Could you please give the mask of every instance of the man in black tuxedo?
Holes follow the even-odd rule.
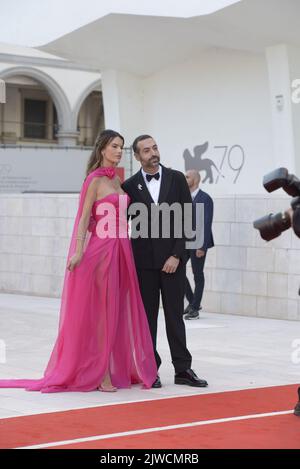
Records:
[[[152,337],[157,366],[159,368],[161,360],[156,348],[157,334],[157,324],[161,291],[165,317],[167,337],[175,370],[175,384],[184,384],[192,386],[203,387],[207,386],[207,381],[198,378],[191,368],[191,362],[192,358],[186,346],[186,336],[183,318],[186,257],[185,243],[186,239],[181,231],[181,237],[175,237],[175,217],[170,216],[170,233],[167,238],[162,236],[162,216],[155,223],[151,217],[151,205],[159,206],[163,203],[170,205],[174,203],[180,203],[183,212],[183,203],[191,203],[191,198],[185,178],[181,172],[166,168],[160,164],[160,155],[157,144],[150,135],[141,135],[134,140],[133,149],[136,159],[141,163],[141,169],[130,178],[123,183],[122,187],[130,197],[132,203],[141,203],[143,207],[147,209],[147,216],[148,227],[147,236],[132,236],[132,245],[139,281],[140,289],[148,320]],[[151,236],[151,227],[158,222],[159,232],[157,237]],[[152,387],[162,387],[158,374],[157,378]],[[131,215],[132,223],[137,215]]]
[[[195,170],[190,170],[186,172],[186,178],[190,191],[193,202],[193,206],[194,224],[193,228],[196,229],[196,222],[195,218],[196,214],[196,204],[203,204],[204,210],[204,242],[201,249],[188,250],[188,258],[190,256],[195,285],[194,293],[192,290],[188,279],[186,276],[186,285],[185,292],[189,304],[184,312],[186,320],[197,319],[199,318],[199,311],[201,308],[201,303],[205,284],[204,269],[207,251],[210,248],[214,246],[213,234],[212,233],[213,209],[213,200],[207,193],[198,188],[201,180],[199,172]]]

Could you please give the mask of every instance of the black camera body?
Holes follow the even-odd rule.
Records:
[[[280,213],[267,215],[259,219],[255,220],[253,224],[255,228],[259,230],[261,236],[264,240],[269,241],[281,235],[282,232],[292,227],[296,235],[300,238],[300,180],[294,175],[289,173],[286,168],[280,168],[271,172],[264,176],[263,185],[268,192],[272,192],[280,188],[281,188],[288,194],[293,197],[291,204],[291,209]]]
[[[279,236],[284,231],[288,229],[292,226],[296,235],[300,238],[300,180],[294,175],[290,174],[286,168],[279,168],[264,176],[263,185],[268,192],[272,192],[280,188],[281,188],[288,194],[293,197],[291,204],[291,209],[281,213],[267,215],[253,222],[254,227],[260,231],[260,235],[264,240],[269,241]],[[294,415],[300,417],[300,386],[298,389],[298,401],[294,409]],[[300,287],[298,293],[300,296]]]

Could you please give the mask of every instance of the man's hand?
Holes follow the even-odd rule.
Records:
[[[175,273],[179,264],[180,260],[172,256],[170,256],[165,263],[163,267],[162,271],[166,273]]]
[[[293,220],[293,210],[294,209],[290,208],[284,213],[287,214],[290,218],[291,224]]]
[[[202,249],[197,249],[196,252],[196,257],[199,258],[203,257],[205,255],[205,251],[201,250]]]

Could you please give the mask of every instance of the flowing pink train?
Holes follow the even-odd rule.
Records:
[[[0,380],[0,388],[24,388],[29,391],[40,391],[46,393],[76,391],[92,391],[97,389],[108,370],[111,377],[112,384],[118,388],[127,388],[134,384],[141,383],[144,388],[150,388],[156,377],[157,371],[148,323],[141,297],[129,236],[121,237],[118,231],[116,236],[99,237],[97,232],[105,211],[103,208],[110,207],[110,214],[106,220],[118,226],[119,219],[123,235],[127,226],[126,213],[120,213],[120,194],[112,193],[94,203],[89,230],[81,263],[71,272],[66,268],[62,295],[58,336],[43,377],[39,379],[10,379]],[[115,177],[115,168],[100,168],[90,174],[83,183],[68,256],[68,260],[75,253],[77,230],[87,189],[93,178],[102,176]],[[126,208],[130,198],[126,195]]]

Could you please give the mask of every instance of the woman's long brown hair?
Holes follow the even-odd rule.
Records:
[[[124,139],[122,135],[115,131],[108,129],[101,132],[96,139],[94,147],[91,155],[88,162],[86,170],[86,176],[91,172],[102,166],[103,157],[101,152],[114,138],[119,137],[124,143]]]

